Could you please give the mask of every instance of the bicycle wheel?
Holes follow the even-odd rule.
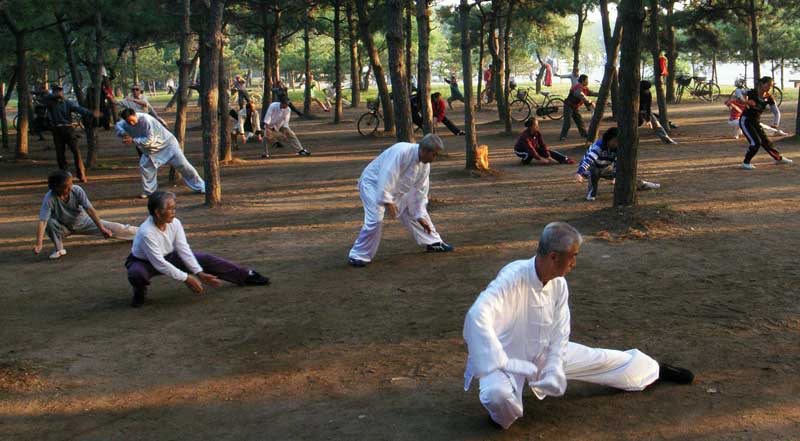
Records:
[[[17,130],[18,128],[19,115],[16,115],[13,120],[12,124],[14,129]]]
[[[516,99],[511,103],[509,107],[511,119],[516,122],[521,122],[526,120],[530,117],[531,111],[530,104],[525,101],[520,99]]]
[[[360,135],[365,136],[370,136],[374,134],[377,130],[380,124],[380,120],[375,112],[368,112],[363,114],[362,114],[358,121],[357,125],[357,129]]]
[[[709,83],[704,84],[700,92],[703,99],[710,102],[714,102],[719,98],[720,94],[720,90],[718,85],[714,83],[709,82]]]
[[[681,85],[679,85],[679,86],[674,99],[674,104],[680,104],[681,100],[682,100],[682,96],[684,92],[685,86]]]
[[[545,102],[545,105],[541,108],[543,112],[546,116],[552,120],[561,120],[564,115],[564,111],[565,103],[563,99],[559,98],[552,98]]]
[[[775,102],[778,107],[781,105],[783,96],[782,95],[782,91],[780,88],[773,86],[771,93]]]

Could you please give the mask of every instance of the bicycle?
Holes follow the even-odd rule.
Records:
[[[778,87],[773,84],[773,86],[770,93],[775,101],[776,106],[780,107],[783,97],[782,90]],[[736,89],[749,89],[744,78],[739,77],[734,83]],[[736,98],[736,90],[735,90],[730,94],[729,99],[732,99]]]
[[[357,123],[357,129],[360,135],[365,137],[373,135],[378,129],[383,118],[383,116],[380,110],[380,101],[377,99],[367,99],[367,105],[368,111],[361,115]]]
[[[678,89],[673,103],[678,104],[681,102],[684,92],[688,89],[690,95],[694,96],[709,102],[714,102],[720,97],[720,87],[712,80],[706,81],[706,77],[700,76],[686,76],[680,75],[675,79],[678,84]],[[690,86],[694,80],[694,87]]]
[[[546,116],[552,120],[560,120],[563,118],[564,100],[559,96],[546,91],[539,92],[543,97],[542,102],[537,102],[532,92],[535,88],[530,87],[517,91],[517,98],[509,104],[509,109],[512,120],[519,122],[527,120],[531,115],[533,108],[537,117],[542,117]]]

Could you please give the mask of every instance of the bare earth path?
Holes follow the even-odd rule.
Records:
[[[259,269],[274,281],[268,288],[226,286],[197,297],[180,284],[161,277],[154,282],[149,306],[132,310],[123,263],[131,245],[77,237],[66,240],[69,255],[55,263],[31,253],[37,212],[55,156],[49,141],[32,143],[32,161],[0,163],[0,439],[12,440],[800,440],[800,217],[800,161],[790,167],[772,165],[764,152],[756,156],[754,172],[738,170],[745,143],[729,139],[723,106],[691,103],[673,107],[678,146],[664,146],[647,130],[642,132],[640,175],[662,184],[662,189],[639,194],[641,207],[634,215],[610,209],[612,187],[603,183],[597,202],[585,202],[585,188],[572,182],[573,166],[521,167],[511,151],[514,139],[500,135],[492,113],[481,113],[480,141],[490,145],[491,163],[500,176],[477,178],[463,173],[463,139],[445,135],[449,156],[433,164],[431,214],[439,230],[458,250],[448,255],[429,255],[416,248],[398,222],[388,221],[377,261],[363,270],[348,267],[345,258],[363,218],[356,183],[360,170],[392,140],[359,138],[353,124],[359,113],[347,111],[348,123],[336,127],[325,120],[292,122],[313,156],[303,159],[276,148],[273,159],[261,160],[259,148],[249,143],[236,153],[242,162],[223,168],[223,208],[204,209],[201,197],[178,185],[179,212],[194,248],[222,255]],[[464,312],[504,264],[533,255],[541,227],[553,219],[573,222],[588,238],[570,278],[574,342],[617,348],[638,348],[661,360],[693,368],[698,380],[691,386],[657,385],[641,393],[622,393],[596,386],[571,382],[566,397],[539,401],[525,392],[525,417],[504,433],[489,426],[474,389],[462,391],[465,351],[460,337]],[[87,192],[103,218],[139,224],[146,215],[134,153],[104,131],[99,169],[91,170]],[[544,122],[542,128],[551,146],[579,160],[583,152],[572,131],[569,144],[557,143],[558,123]],[[199,130],[191,131],[189,158],[201,170]],[[779,141],[780,150],[799,161],[798,140]],[[793,122],[795,102],[783,103],[784,121]]]

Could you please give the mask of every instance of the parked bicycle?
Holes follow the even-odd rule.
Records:
[[[777,106],[780,107],[783,97],[782,90],[778,87],[774,85],[770,92]],[[750,89],[747,85],[745,78],[740,77],[735,81],[734,85],[736,89]],[[730,94],[729,99],[734,99],[736,96],[736,90],[735,90]]]
[[[559,96],[546,91],[539,92],[543,97],[541,102],[537,102],[535,96],[534,88],[528,87],[529,88],[517,90],[517,98],[510,104],[509,108],[512,120],[519,122],[527,120],[534,112],[537,117],[547,117],[553,120],[559,120],[563,118],[564,100]]]
[[[377,131],[383,118],[380,108],[380,99],[367,99],[367,109],[369,110],[361,115],[357,123],[357,129],[360,135],[365,136],[371,136]]]
[[[676,93],[674,102],[678,105],[681,101],[684,93],[687,89],[690,95],[694,96],[706,101],[713,102],[719,98],[720,94],[720,87],[712,80],[707,80],[707,78],[702,76],[686,76],[680,75],[675,79],[678,84],[678,89]],[[691,85],[694,81],[694,86]]]

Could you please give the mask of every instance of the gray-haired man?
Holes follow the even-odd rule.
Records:
[[[349,254],[349,263],[356,267],[363,267],[373,259],[378,249],[385,212],[401,221],[408,228],[418,245],[425,245],[428,251],[443,252],[453,251],[453,247],[442,240],[435,228],[427,211],[430,164],[443,149],[443,141],[437,136],[429,133],[418,144],[402,142],[395,144],[383,152],[366,167],[358,182],[358,186],[365,213],[364,224]]]
[[[536,255],[533,259],[516,261],[507,265],[480,295],[467,314],[463,333],[469,352],[465,374],[465,391],[476,376],[480,381],[480,401],[488,411],[492,421],[505,429],[523,415],[522,395],[526,382],[539,400],[549,396],[561,396],[566,392],[567,380],[587,381],[629,391],[640,391],[657,380],[687,383],[694,381],[691,371],[662,364],[636,349],[625,351],[591,348],[569,341],[570,321],[567,284],[564,278],[575,266],[582,239],[576,228],[562,222],[552,222],[543,229]]]

